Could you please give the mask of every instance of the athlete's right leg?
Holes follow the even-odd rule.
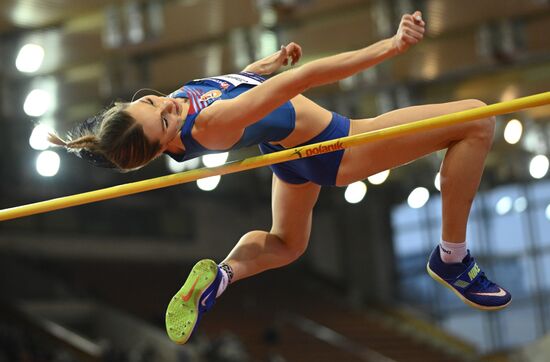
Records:
[[[289,184],[282,181],[274,175],[272,187],[272,213],[273,223],[270,231],[252,231],[244,235],[229,254],[223,263],[229,266],[233,272],[233,281],[239,280],[261,272],[288,264],[297,259],[306,249],[311,229],[312,211],[319,194],[320,186],[310,183],[298,185]],[[166,316],[166,327],[170,339],[179,344],[186,343],[198,324],[202,315],[213,306],[218,290],[223,291],[223,287],[219,287],[224,278],[223,271],[214,261],[206,259],[198,262],[193,268],[182,288],[177,292],[168,305]]]
[[[256,230],[245,234],[239,241],[223,262],[232,267],[234,274],[233,281],[242,279],[269,269],[277,268],[290,263],[297,259],[306,249],[310,235],[312,216],[312,210],[318,198],[320,186],[310,183],[296,185],[286,183],[273,174],[272,195],[272,227],[269,232]]]

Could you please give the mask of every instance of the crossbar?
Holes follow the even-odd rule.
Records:
[[[105,200],[181,184],[212,176],[230,174],[256,168],[340,150],[379,140],[387,139],[479,119],[513,112],[524,109],[550,104],[550,91],[458,112],[434,117],[405,124],[313,144],[288,149],[273,153],[256,156],[228,163],[221,166],[210,168],[202,168],[106,188],[29,204],[0,210],[0,221],[8,220]]]

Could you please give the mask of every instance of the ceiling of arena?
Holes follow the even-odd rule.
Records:
[[[14,59],[20,46],[29,41],[45,46],[47,56],[37,78],[55,77],[60,95],[55,119],[62,123],[83,117],[112,98],[126,98],[140,87],[149,87],[168,92],[186,80],[212,73],[233,71],[260,52],[249,48],[261,41],[262,22],[267,12],[257,5],[271,2],[250,0],[156,1],[4,0],[0,6],[0,35],[2,39],[2,70],[0,76],[13,88],[28,87],[37,74],[30,76],[19,73],[14,66]],[[384,69],[383,82],[430,81],[477,72],[482,73],[490,67],[492,72],[513,61],[522,64],[547,55],[548,45],[542,35],[550,29],[550,8],[546,1],[491,0],[483,1],[450,1],[426,0],[421,3],[428,26],[428,38],[419,48],[396,60],[389,69]],[[305,60],[340,51],[361,47],[378,39],[394,27],[397,14],[415,5],[413,1],[390,2],[357,0],[312,0],[308,1],[273,1],[278,23],[262,29],[275,30],[278,42],[296,41],[303,46]],[[490,79],[480,76],[493,86],[480,90],[477,83],[465,82],[456,88],[455,97],[471,96],[496,98],[510,88],[510,81],[522,79],[526,70],[518,66]],[[512,32],[512,46],[520,49],[516,53],[500,49],[481,51],[480,37],[503,37]],[[516,85],[514,95],[528,94],[545,86],[536,83]],[[139,34],[133,39],[131,33],[135,29]],[[383,6],[394,3],[399,6]],[[132,16],[139,21],[131,22]]]

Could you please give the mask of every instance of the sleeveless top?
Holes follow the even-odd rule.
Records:
[[[222,150],[207,149],[192,137],[191,131],[196,119],[202,110],[219,100],[234,98],[266,80],[264,78],[251,72],[242,72],[237,74],[232,74],[193,80],[168,96],[172,98],[188,98],[190,106],[187,116],[181,130],[181,139],[185,149],[184,154],[165,153],[174,159],[180,162],[206,154],[223,152],[268,142],[280,141],[288,136],[295,129],[295,110],[289,101],[274,110],[263,118],[245,128],[241,139],[228,149]]]

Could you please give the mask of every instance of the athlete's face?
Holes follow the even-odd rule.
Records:
[[[186,99],[182,98],[172,98],[149,95],[141,98],[133,102],[125,109],[138,123],[142,125],[145,136],[151,141],[159,141],[161,145],[161,151],[165,150],[169,143],[177,137],[187,114],[189,106]]]

